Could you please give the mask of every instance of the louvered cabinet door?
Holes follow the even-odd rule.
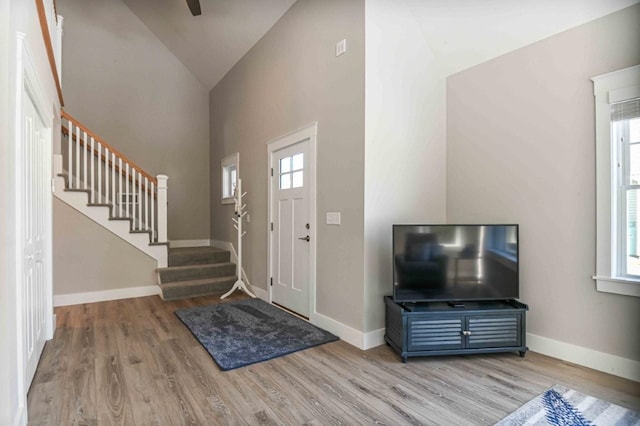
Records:
[[[511,347],[521,346],[521,314],[512,314],[510,315],[486,315],[478,316],[470,315],[466,317],[467,343],[466,347],[470,349],[475,348],[488,348]]]
[[[453,318],[409,318],[407,322],[408,330],[408,351],[429,351],[438,350],[463,349],[463,340],[462,333],[464,322],[462,317]]]

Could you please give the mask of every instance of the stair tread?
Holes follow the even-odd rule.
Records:
[[[236,265],[231,262],[218,262],[220,263],[198,264],[192,265],[174,266],[159,268],[157,268],[157,272],[176,271],[194,269],[202,269],[214,267],[225,267],[231,265]]]
[[[197,246],[193,247],[182,247],[170,248],[170,252],[173,254],[185,254],[195,252],[201,252],[212,253],[225,252],[229,250],[227,250],[214,247],[206,246]]]
[[[164,289],[168,288],[196,286],[206,284],[213,284],[234,281],[238,278],[234,275],[230,275],[232,276],[227,276],[211,278],[207,278],[194,280],[183,281],[179,281],[163,283],[159,284],[160,287]]]

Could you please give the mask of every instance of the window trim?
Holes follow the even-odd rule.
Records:
[[[228,175],[230,170],[235,166],[236,175],[236,179],[240,178],[239,177],[239,152],[229,155],[225,157],[221,160],[221,204],[231,204],[235,203],[235,196],[229,196],[225,197],[227,181],[231,178]]]
[[[611,104],[640,97],[640,65],[638,65],[591,78],[594,85],[595,107],[596,141],[596,274],[592,277],[596,282],[597,291],[640,297],[640,280],[625,276],[619,276],[617,237],[616,214],[617,209],[614,185],[617,181],[617,170],[612,167],[612,162],[616,157],[616,146],[612,144],[611,130]]]

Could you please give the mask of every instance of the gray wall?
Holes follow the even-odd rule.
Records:
[[[143,253],[54,196],[53,215],[55,226],[53,230],[53,294],[58,295],[101,291],[134,287],[155,285],[157,281],[155,271],[157,264],[156,260]],[[86,250],[90,245],[91,251]]]
[[[209,119],[207,90],[120,0],[57,0],[58,11],[64,18],[62,83],[65,99],[65,110],[118,149],[152,175],[165,174],[169,176],[168,237],[173,240],[186,239],[207,239],[209,235]]]
[[[594,101],[591,77],[640,63],[640,25],[640,6],[634,6],[534,44],[457,74],[448,79],[447,106],[447,219],[451,222],[515,222],[521,224],[521,300],[530,305],[527,328],[533,334],[640,361],[640,298],[596,292],[592,276],[595,272],[595,158]]]
[[[216,240],[235,241],[235,231],[231,228],[232,206],[220,203],[220,159],[235,152],[240,152],[240,173],[247,196],[247,209],[251,217],[243,244],[244,268],[252,284],[265,289],[268,280],[267,255],[267,142],[313,122],[318,122],[317,154],[317,210],[318,230],[317,253],[317,311],[359,330],[363,330],[363,310],[364,114],[364,0],[299,0],[226,76],[210,93],[211,127],[211,237]],[[326,211],[342,211],[342,226],[326,226],[324,220]],[[347,39],[348,53],[335,57],[335,44],[343,38]]]

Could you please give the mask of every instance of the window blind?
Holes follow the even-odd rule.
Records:
[[[623,102],[617,103],[611,105],[611,122],[627,120],[640,117],[640,98],[637,98],[629,100]]]

